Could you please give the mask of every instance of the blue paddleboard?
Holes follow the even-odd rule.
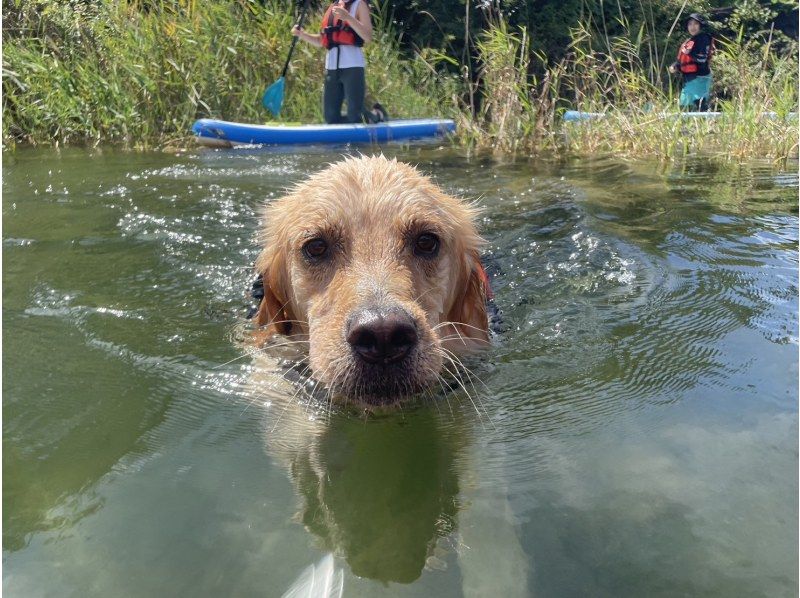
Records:
[[[198,142],[203,145],[218,147],[229,147],[237,145],[296,145],[319,144],[376,143],[441,137],[455,132],[455,123],[448,119],[430,119],[396,120],[374,124],[298,125],[284,125],[276,124],[262,125],[239,123],[209,119],[202,119],[195,122],[192,128]]]
[[[719,118],[726,115],[721,112],[680,112],[658,113],[648,113],[648,116],[655,116],[661,118],[690,118],[712,119]],[[589,112],[570,110],[566,110],[561,118],[565,122],[580,122],[605,118],[606,113],[598,112]],[[778,118],[778,114],[774,112],[764,112],[761,116],[769,118]],[[787,113],[786,118],[792,119],[797,117],[797,112]],[[728,114],[727,116],[735,118],[736,114]]]

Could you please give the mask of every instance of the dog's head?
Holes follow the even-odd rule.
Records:
[[[257,314],[257,323],[276,333],[308,340],[310,364],[315,377],[330,388],[334,394],[368,404],[390,404],[435,384],[451,353],[462,354],[487,344],[486,279],[477,253],[481,240],[474,225],[475,209],[446,194],[413,167],[382,157],[348,158],[312,176],[287,195],[267,206],[264,213],[263,248],[255,267],[263,277],[265,294]]]

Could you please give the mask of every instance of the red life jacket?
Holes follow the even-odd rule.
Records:
[[[342,45],[350,45],[360,47],[364,45],[363,39],[347,24],[340,19],[335,19],[333,12],[333,8],[338,5],[342,6],[348,10],[354,0],[338,0],[329,6],[322,20],[321,31],[321,40],[323,48],[330,49]]]
[[[699,71],[700,66],[699,64],[690,53],[694,45],[694,41],[690,38],[682,44],[678,52],[678,60],[680,72],[684,74],[693,74]],[[713,37],[709,45],[708,52],[707,64],[710,64],[711,59],[715,49]]]

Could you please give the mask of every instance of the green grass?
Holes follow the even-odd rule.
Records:
[[[502,21],[493,22],[476,44],[483,67],[483,86],[485,101],[475,117],[467,106],[461,105],[461,142],[478,151],[534,155],[539,153],[584,155],[602,153],[629,156],[650,156],[666,159],[690,153],[701,153],[728,159],[768,158],[779,161],[798,157],[798,124],[796,116],[798,101],[797,54],[779,56],[768,47],[749,46],[740,39],[721,43],[712,65],[716,83],[712,109],[725,113],[719,119],[694,119],[678,117],[679,82],[666,80],[645,60],[654,54],[640,31],[635,35],[606,40],[607,53],[592,48],[592,36],[585,26],[573,32],[570,54],[556,65],[549,65],[544,56],[532,56],[525,30],[510,31]],[[604,118],[576,123],[560,123],[560,116],[566,108],[604,114]],[[531,69],[531,60],[538,61],[538,69]],[[528,74],[532,71],[545,73],[538,77]]]
[[[132,146],[166,145],[185,141],[195,118],[208,117],[247,122],[262,122],[273,118],[260,104],[264,89],[279,77],[291,39],[291,3],[267,0],[264,5],[254,0],[161,1],[148,3],[149,9],[134,0],[100,0],[94,3],[35,0],[6,0],[3,29],[3,143],[8,146],[16,143],[55,144],[116,142]],[[390,28],[385,25],[380,7],[376,15],[376,42],[365,48],[371,65],[379,65],[368,70],[368,94],[388,107],[393,117],[433,115],[440,111],[435,95],[418,91],[428,74],[422,61],[401,61]],[[299,42],[292,59],[280,120],[287,121],[320,122],[323,75],[323,50]],[[318,23],[322,15],[310,15],[308,23]]]
[[[533,52],[526,29],[512,30],[500,16],[490,17],[476,44],[482,84],[476,89],[453,71],[464,72],[463,65],[437,49],[422,48],[411,58],[402,57],[388,0],[372,2],[376,41],[366,47],[368,103],[377,100],[386,106],[392,118],[452,115],[458,122],[457,142],[477,152],[530,155],[613,153],[619,155],[667,158],[694,152],[738,160],[754,157],[782,160],[798,156],[797,121],[785,118],[798,107],[797,47],[780,54],[768,44],[740,38],[721,44],[712,64],[715,80],[715,107],[726,114],[718,120],[677,119],[677,82],[668,78],[663,64],[664,49],[652,44],[646,26],[611,38],[586,24],[571,32],[572,42],[565,58],[556,64]],[[291,3],[274,0],[169,0],[156,2],[141,0],[4,0],[3,42],[3,144],[121,143],[135,148],[187,143],[192,122],[201,116],[256,123],[274,119],[260,104],[261,93],[279,76],[291,39]],[[287,79],[281,122],[322,122],[323,50],[298,42]],[[561,115],[566,108],[605,113],[604,119],[576,124],[561,123]],[[317,26],[321,14],[310,16],[308,28]],[[779,118],[764,116],[772,110]]]

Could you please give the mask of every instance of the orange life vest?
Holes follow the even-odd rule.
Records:
[[[364,41],[351,27],[340,19],[335,19],[333,12],[334,6],[342,6],[348,10],[354,0],[344,1],[339,0],[330,5],[326,11],[322,20],[321,31],[321,40],[323,48],[330,49],[342,45],[350,45],[360,47],[364,45]]]

